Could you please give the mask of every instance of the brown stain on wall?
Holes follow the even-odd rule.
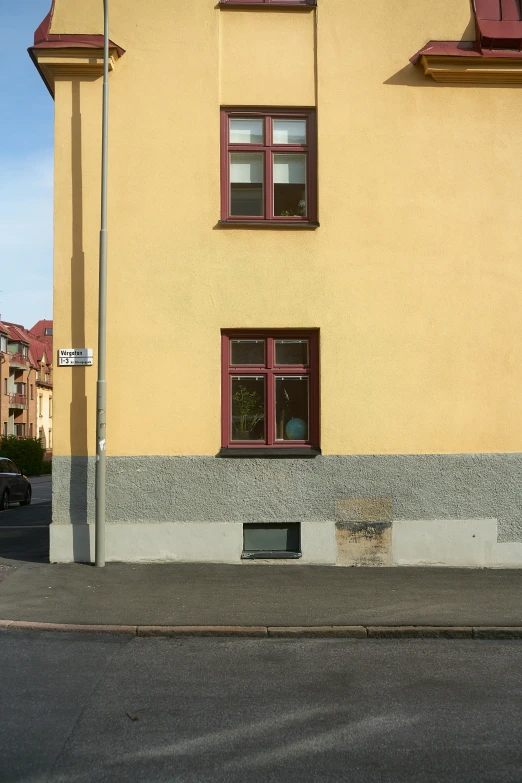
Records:
[[[335,503],[337,558],[337,565],[348,566],[383,566],[392,565],[391,552],[392,510],[392,498],[349,498],[347,499],[337,499]]]

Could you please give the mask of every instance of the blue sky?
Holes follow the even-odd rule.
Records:
[[[29,328],[40,319],[52,317],[53,125],[53,101],[27,53],[27,47],[32,44],[34,32],[49,10],[52,0],[0,0],[0,20],[5,61],[10,67],[4,68],[0,86],[0,248],[0,314],[3,319],[23,324]]]

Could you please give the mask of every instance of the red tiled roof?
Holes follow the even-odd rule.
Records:
[[[26,331],[22,325],[9,322],[4,322],[8,329],[9,339],[27,343],[30,344],[30,339]]]
[[[41,338],[49,336],[45,334],[45,330],[49,328],[52,329],[53,327],[53,320],[46,320],[42,319],[37,322],[29,331],[34,335]]]
[[[27,330],[21,325],[8,322],[4,322],[10,339],[29,344],[29,358],[32,365],[39,367],[44,353],[45,352],[48,365],[52,363],[52,338],[46,337],[41,337],[29,330]],[[47,323],[52,325],[52,321],[39,321],[37,325]]]

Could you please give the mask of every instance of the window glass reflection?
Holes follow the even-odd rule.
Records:
[[[230,133],[230,143],[245,144],[263,144],[264,138],[263,127],[264,123],[263,119],[240,119],[230,118],[229,135]]]
[[[274,216],[292,216],[307,217],[306,173],[306,154],[274,154],[273,159],[274,201]]]
[[[240,365],[264,365],[264,340],[231,340],[231,363],[233,366]]]
[[[287,120],[283,119],[279,120],[273,119],[273,140],[274,144],[306,144],[306,120]]]
[[[230,209],[231,215],[240,216],[260,216],[264,215],[263,200],[263,153],[230,153]]]
[[[309,393],[307,376],[287,376],[285,377],[276,377],[275,402],[275,418],[276,440],[308,440],[309,418]]]
[[[231,436],[232,440],[264,440],[265,392],[265,386],[264,377],[245,376],[231,378]]]
[[[278,365],[299,365],[304,366],[308,365],[308,340],[275,340],[275,363]]]

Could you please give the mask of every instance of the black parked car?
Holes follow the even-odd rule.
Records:
[[[0,511],[7,510],[11,502],[19,502],[21,506],[30,504],[32,491],[30,482],[21,472],[13,462],[6,458],[0,457]]]

